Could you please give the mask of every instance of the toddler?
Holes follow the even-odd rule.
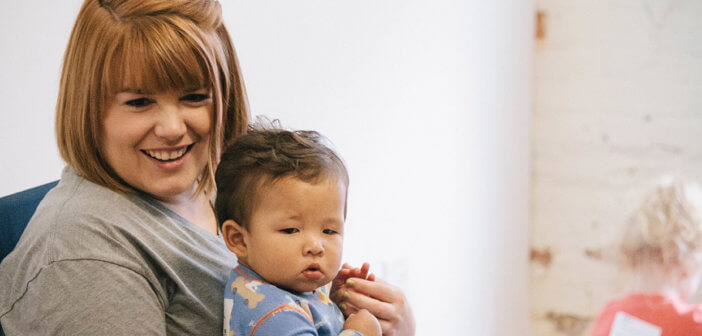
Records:
[[[622,298],[609,302],[596,320],[592,332],[592,336],[623,335],[633,334],[638,335],[681,336],[702,335],[702,306],[686,303],[699,287],[702,271],[702,192],[697,184],[691,184],[675,178],[665,178],[644,200],[640,207],[628,221],[625,234],[620,246],[621,258],[634,275],[636,291]]]

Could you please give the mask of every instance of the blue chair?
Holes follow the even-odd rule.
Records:
[[[55,181],[19,192],[0,198],[0,234],[0,261],[2,261],[14,248],[41,200],[42,200],[48,191],[57,185],[58,181]]]
[[[0,261],[2,261],[14,248],[41,200],[43,199],[47,192],[57,185],[59,181],[55,181],[19,192],[0,198],[0,234]],[[0,324],[0,336],[5,335]]]

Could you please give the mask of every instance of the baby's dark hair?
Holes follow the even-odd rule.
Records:
[[[324,144],[329,141],[318,132],[301,130],[293,131],[281,128],[278,121],[265,123],[259,122],[250,126],[247,133],[239,138],[224,151],[215,174],[217,193],[215,204],[215,211],[220,229],[225,220],[231,219],[247,229],[261,189],[283,178],[294,177],[308,183],[315,184],[329,178],[339,179],[348,187],[349,179],[347,170],[342,160],[334,151]],[[346,214],[346,205],[344,205],[344,217]]]

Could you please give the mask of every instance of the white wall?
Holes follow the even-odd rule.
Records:
[[[33,0],[31,1],[0,1],[0,100],[2,104],[0,111],[0,170],[0,195],[6,195],[26,188],[58,179],[63,165],[56,147],[54,128],[54,112],[57,94],[61,63],[70,32],[81,2],[76,0]]]
[[[225,19],[235,41],[245,75],[253,114],[279,118],[288,127],[316,129],[330,137],[349,165],[351,180],[346,258],[355,264],[368,260],[378,275],[404,288],[416,313],[419,335],[522,335],[527,328],[527,237],[529,161],[528,132],[530,101],[533,4],[522,0],[482,1],[363,0],[348,2],[313,0],[294,1],[223,1]],[[79,0],[43,1],[44,13],[59,13],[60,18],[36,18],[35,5],[22,2],[0,4],[0,29],[23,32],[24,38],[2,34],[0,44],[16,46],[2,50],[1,98],[13,104],[1,115],[2,155],[13,160],[3,160],[0,195],[56,178],[61,167],[54,147],[52,125],[59,61]],[[23,22],[33,17],[41,26]]]

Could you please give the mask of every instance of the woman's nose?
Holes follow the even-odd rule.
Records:
[[[179,107],[174,105],[166,105],[162,106],[161,110],[157,117],[158,118],[154,130],[155,135],[170,142],[177,142],[186,134],[187,130],[186,124]]]

